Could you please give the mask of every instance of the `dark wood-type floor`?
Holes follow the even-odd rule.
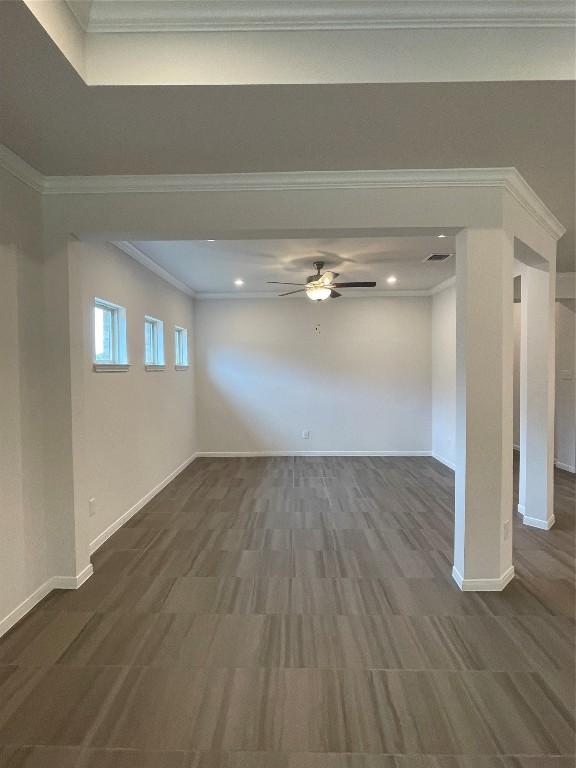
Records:
[[[54,592],[0,642],[0,766],[26,768],[574,768],[574,477],[557,472],[555,529],[545,533],[514,523],[516,578],[503,593],[461,593],[452,580],[453,474],[432,459],[366,458],[199,459],[118,532],[94,556],[95,576],[76,592]]]

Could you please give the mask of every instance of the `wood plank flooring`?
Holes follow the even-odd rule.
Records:
[[[516,578],[503,593],[461,593],[452,580],[453,474],[428,458],[256,458],[252,459],[199,459],[102,546],[94,557],[95,575],[78,591],[55,591],[0,642],[0,766],[12,768],[574,768],[574,476],[556,472],[556,527],[547,533],[514,523]]]

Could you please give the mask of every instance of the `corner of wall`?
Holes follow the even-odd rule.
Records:
[[[432,345],[432,456],[453,470],[455,466],[456,400],[456,293],[455,284],[452,280],[445,288],[432,296],[432,320],[431,325]]]

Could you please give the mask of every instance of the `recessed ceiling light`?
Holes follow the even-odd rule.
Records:
[[[391,284],[395,284],[397,281],[397,277],[395,276],[389,276],[387,279],[387,283],[393,285]]]
[[[205,241],[211,243],[214,242],[216,241],[214,239],[209,239]]]
[[[235,280],[234,283],[236,286],[240,286],[244,285],[244,281],[241,279],[239,278]]]
[[[446,238],[447,236],[446,234],[442,233],[437,235],[438,238]]]

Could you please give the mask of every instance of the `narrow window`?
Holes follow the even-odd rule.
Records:
[[[150,316],[145,316],[145,364],[148,369],[160,368],[164,367],[164,352],[163,329],[163,322]]]
[[[94,301],[94,364],[102,366],[127,366],[126,326],[126,310],[122,307],[97,298]]]
[[[185,368],[189,366],[188,359],[188,341],[187,330],[184,328],[176,326],[175,331],[175,365],[177,369]]]

